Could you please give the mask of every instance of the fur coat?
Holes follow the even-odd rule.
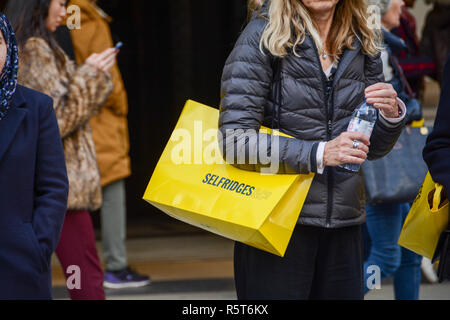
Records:
[[[19,73],[19,83],[23,85],[44,93],[52,97],[60,131],[64,147],[69,184],[68,210],[97,210],[101,205],[102,199],[99,173],[89,120],[95,114],[111,92],[113,85],[109,73],[102,72],[87,64],[83,64],[79,68],[58,48],[64,56],[64,64],[58,64],[56,56],[47,42],[41,38],[29,38],[20,52]]]
[[[131,169],[129,153],[129,139],[127,115],[128,111],[128,107],[127,94],[120,71],[116,63],[111,69],[112,79],[114,85],[114,89],[97,114],[89,121],[92,128],[93,139],[97,154],[102,186],[106,186],[114,182],[128,177],[131,173]],[[90,0],[71,0],[69,5],[77,5],[80,9],[80,20],[83,27],[80,29],[73,29],[70,31],[75,53],[76,62],[81,65],[92,53],[101,52],[114,46],[109,25],[110,18]]]

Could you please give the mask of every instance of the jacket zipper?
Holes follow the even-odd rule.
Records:
[[[318,64],[319,64],[322,86],[325,94],[324,99],[326,112],[327,122],[326,126],[327,134],[327,141],[330,141],[332,138],[332,121],[334,111],[331,103],[331,109],[329,103],[332,93],[332,87],[328,88],[327,84],[327,80],[322,70],[322,67],[317,47],[312,39],[311,40],[313,44]],[[333,198],[334,174],[334,170],[332,167],[328,167],[327,184],[328,195],[327,200],[326,228],[330,228],[331,222],[330,224],[331,217]],[[329,92],[326,91],[329,90]]]
[[[333,198],[334,178],[334,168],[329,166],[328,171],[328,201],[327,205],[326,228],[330,228],[331,224],[330,222],[331,218]],[[327,139],[329,142],[332,138],[332,122],[334,110],[333,109],[331,93],[332,91],[332,87],[328,88],[327,86],[327,90],[329,90],[326,103],[327,111],[328,118]],[[331,100],[331,109],[329,106]]]

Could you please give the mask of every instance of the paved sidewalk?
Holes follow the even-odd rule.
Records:
[[[112,300],[236,300],[233,277],[233,242],[229,240],[207,233],[200,233],[184,236],[132,239],[127,242],[129,261],[131,265],[139,271],[150,275],[153,281],[151,285],[143,288],[114,290],[106,290],[107,299]],[[427,300],[431,299],[444,300],[450,300],[450,282],[432,285],[425,283],[421,284],[420,299]],[[68,294],[64,287],[65,281],[58,262],[55,258],[52,263],[54,279],[54,299],[68,299]],[[393,300],[393,291],[392,280],[382,281],[381,289],[372,291],[366,296],[366,300]],[[100,245],[98,242],[99,255],[103,261]]]
[[[164,282],[156,282],[149,286],[144,288],[115,290],[106,290],[106,295],[108,300],[236,300],[236,294],[234,288],[234,284],[232,279],[208,279],[206,280],[172,281]],[[450,281],[442,284],[422,284],[420,290],[420,300],[450,300]],[[394,300],[393,284],[383,284],[381,289],[371,291],[366,295],[365,300]],[[54,290],[55,299],[68,299],[68,296],[64,288],[59,287]]]
[[[450,282],[446,282],[441,284],[429,284],[421,283],[420,290],[419,294],[420,300],[450,300]],[[365,300],[394,300],[393,285],[391,284],[382,284],[381,289],[377,290],[373,290],[366,295]]]

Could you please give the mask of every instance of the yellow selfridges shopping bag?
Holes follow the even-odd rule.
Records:
[[[144,195],[144,199],[167,214],[177,219],[230,239],[244,243],[283,257],[314,176],[314,174],[304,175],[292,174],[266,175],[256,172],[241,170],[225,163],[221,155],[217,139],[219,110],[188,100],[177,123],[176,127],[159,160]]]
[[[441,233],[447,228],[449,221],[449,204],[447,199],[442,199],[443,186],[434,182],[429,172],[428,172],[421,188],[404,223],[399,239],[398,244],[422,256],[432,259]]]

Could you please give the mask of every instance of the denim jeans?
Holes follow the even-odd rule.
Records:
[[[367,282],[368,278],[372,275],[372,272],[368,271],[368,267],[374,265],[379,267],[381,272],[381,280],[392,275],[394,278],[394,285],[395,299],[400,300],[417,300],[419,297],[419,291],[421,276],[421,271],[420,267],[422,257],[405,248],[399,246],[397,243],[404,221],[410,209],[410,205],[406,203],[398,204],[367,205],[366,208],[367,213],[366,230],[370,239],[370,245],[365,244],[367,258],[364,264],[364,289],[366,294],[369,290]]]

